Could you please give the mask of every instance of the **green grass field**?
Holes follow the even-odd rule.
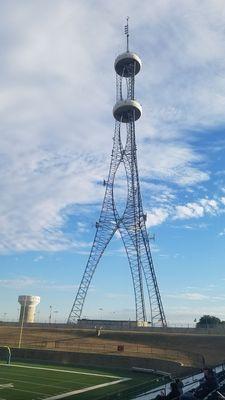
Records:
[[[124,373],[125,372],[117,373],[97,370],[97,371],[69,367],[29,364],[13,363],[9,366],[5,364],[0,364],[0,400],[39,400],[43,399],[47,400],[68,399],[72,400],[115,399],[130,399],[136,394],[157,386],[163,383],[162,379],[155,375],[143,374],[130,372]]]

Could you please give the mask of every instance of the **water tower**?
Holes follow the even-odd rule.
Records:
[[[23,320],[23,323],[32,323],[34,322],[36,306],[40,303],[40,298],[39,296],[21,295],[18,297],[18,301],[21,305],[20,314],[19,320],[20,324]]]

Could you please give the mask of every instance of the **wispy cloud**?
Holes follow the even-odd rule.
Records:
[[[22,276],[17,278],[6,279],[0,280],[0,287],[9,289],[18,290],[24,289],[28,290],[31,289],[46,290],[65,291],[69,291],[76,290],[78,286],[70,284],[62,284],[52,281],[43,280],[36,277]]]
[[[73,2],[50,1],[28,2],[13,2],[13,13],[10,3],[1,4],[0,28],[4,36],[4,45],[1,50],[0,103],[1,130],[0,179],[1,202],[0,207],[0,253],[27,251],[56,251],[83,248],[82,243],[69,235],[66,229],[68,218],[75,218],[80,207],[84,205],[100,204],[105,190],[97,183],[106,177],[110,154],[113,125],[111,110],[114,100],[113,81],[113,62],[115,54],[123,50],[119,28],[122,23],[121,15],[133,14],[132,31],[132,46],[142,53],[144,66],[143,72],[138,79],[138,96],[142,100],[144,111],[143,119],[137,126],[137,134],[140,175],[145,181],[151,180],[150,184],[167,186],[169,197],[162,193],[160,208],[157,199],[152,198],[148,225],[153,226],[172,219],[185,219],[202,217],[207,214],[214,215],[220,209],[210,200],[204,199],[205,203],[193,199],[190,190],[210,181],[212,175],[207,157],[195,143],[207,131],[225,123],[224,106],[225,90],[224,81],[225,57],[223,20],[224,16],[223,4],[219,1],[212,2],[208,0],[202,6],[197,0],[168,2],[155,0],[149,8],[149,1],[143,0],[141,9],[136,1],[124,1],[119,8],[117,2],[99,2],[94,9],[88,2],[79,1]],[[190,197],[185,204],[175,201],[176,194],[170,187],[182,188]],[[79,233],[86,234],[86,227],[80,225],[76,225]]]
[[[27,288],[39,285],[42,282],[38,279],[33,277],[23,276],[22,277],[11,279],[4,279],[0,280],[0,287],[12,289],[20,289]]]
[[[187,224],[183,225],[182,226],[183,229],[192,230],[206,229],[208,225],[205,223],[197,223],[195,224],[193,223],[190,225]]]
[[[221,203],[220,205],[217,200],[205,198],[204,199],[200,199],[198,202],[188,203],[186,205],[180,206],[176,206],[175,211],[174,219],[186,219],[203,217],[203,216],[208,214],[211,215],[215,215],[223,210],[224,212],[224,207],[221,207]]]
[[[166,295],[166,297],[171,298],[177,299],[181,299],[193,301],[201,301],[209,298],[205,295],[200,293],[195,292],[186,292],[188,293],[171,294]]]
[[[36,257],[35,257],[33,261],[36,262],[38,262],[44,259],[45,258],[41,255],[40,255]]]
[[[169,219],[172,220],[185,220],[201,218],[208,215],[219,215],[225,212],[224,202],[221,198],[213,199],[205,198],[201,198],[194,202],[189,202],[185,204],[181,205],[177,205],[170,201],[162,207],[154,208],[148,212],[148,216],[147,225],[149,227],[162,224],[165,221]],[[184,225],[183,228],[186,229],[201,229],[207,226],[205,223],[201,223],[197,224],[195,223],[192,225]],[[222,235],[223,231],[219,234]]]
[[[160,208],[154,208],[149,212],[147,214],[148,217],[146,222],[147,227],[152,227],[156,225],[158,225],[162,223],[168,218],[169,214],[169,213],[166,209]]]
[[[105,294],[106,298],[113,299],[118,299],[116,300],[123,299],[128,300],[129,298],[129,301],[131,296],[129,294],[125,293],[107,293]]]

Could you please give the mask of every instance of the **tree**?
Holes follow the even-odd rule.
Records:
[[[200,321],[196,324],[196,328],[202,328],[213,327],[217,326],[221,324],[221,320],[218,318],[214,316],[207,315],[203,315],[199,320]]]

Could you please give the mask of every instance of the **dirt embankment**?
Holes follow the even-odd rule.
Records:
[[[203,355],[207,364],[214,365],[225,361],[225,336],[217,335],[205,335],[166,333],[162,333],[109,331],[103,331],[98,338],[94,330],[60,329],[53,328],[44,329],[29,327],[25,327],[23,332],[22,343],[22,347],[50,348],[54,348],[58,350],[63,350],[102,353],[108,354],[117,353],[117,349],[118,345],[124,345],[124,355],[130,355],[140,357],[148,357],[166,359],[182,362],[187,365],[191,363],[192,358],[191,354],[198,354]],[[18,327],[0,326],[0,346],[5,345],[17,347],[19,338],[20,328]]]
[[[169,349],[177,351],[183,351],[193,353],[197,353],[202,354],[205,358],[206,363],[212,364],[216,364],[225,361],[225,336],[217,335],[182,334],[168,333],[155,333],[119,332],[104,332],[102,338],[104,337],[106,341],[107,340],[114,338],[114,340],[132,343],[137,343],[149,346],[155,348]]]

